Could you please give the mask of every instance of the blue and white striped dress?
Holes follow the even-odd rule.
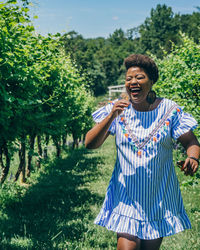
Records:
[[[184,208],[178,181],[176,176],[172,158],[173,144],[173,140],[175,140],[183,134],[196,127],[197,123],[193,117],[185,112],[173,101],[163,98],[157,108],[152,111],[142,112],[136,111],[131,105],[119,116],[114,120],[109,129],[110,133],[116,136],[117,157],[114,169],[106,194],[102,208],[94,223],[113,231],[126,233],[137,236],[141,239],[154,239],[175,234],[191,227],[189,219]],[[113,106],[112,102],[93,113],[93,119],[98,123],[102,121],[110,112]]]

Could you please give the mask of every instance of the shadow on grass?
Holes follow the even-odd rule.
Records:
[[[58,242],[62,241],[77,241],[82,240],[84,233],[88,230],[87,226],[89,221],[93,220],[94,216],[91,212],[90,205],[102,203],[103,197],[93,193],[87,188],[86,183],[93,181],[98,177],[98,164],[102,164],[102,159],[99,157],[92,156],[92,152],[84,149],[79,149],[70,153],[68,157],[64,159],[56,160],[45,167],[45,171],[40,174],[37,184],[30,186],[24,197],[18,201],[10,201],[3,211],[6,216],[0,218],[1,240],[1,245],[0,249],[58,249]],[[30,239],[30,244],[18,246],[12,243],[13,239],[19,242],[19,239]]]

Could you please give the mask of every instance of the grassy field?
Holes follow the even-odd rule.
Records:
[[[21,186],[8,182],[0,188],[0,249],[6,250],[19,249],[88,249],[116,249],[116,234],[93,224],[94,219],[98,213],[102,204],[108,183],[112,173],[116,155],[113,137],[109,137],[103,146],[97,150],[90,151],[83,148],[72,151],[66,151],[63,155],[62,159],[46,162],[40,171],[33,174],[31,178],[28,186]],[[185,185],[192,177],[186,177],[177,167],[177,171],[186,210],[190,218],[192,225],[192,229],[176,235],[164,239],[161,249],[172,250],[185,249],[183,250],[200,249],[200,184],[190,185]]]

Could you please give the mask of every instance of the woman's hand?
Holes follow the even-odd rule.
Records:
[[[126,100],[122,99],[120,100],[119,100],[115,102],[113,107],[111,111],[112,117],[115,118],[121,114],[124,110],[125,108],[129,106],[130,102]]]
[[[182,171],[184,171],[185,175],[189,175],[193,176],[196,171],[197,171],[198,167],[198,161],[200,154],[200,146],[198,141],[196,137],[192,131],[190,129],[190,131],[184,134],[178,138],[178,139],[186,150],[188,156],[183,164],[181,168]],[[196,159],[198,160],[195,160]]]
[[[90,149],[94,149],[100,147],[106,139],[107,138],[109,134],[108,130],[113,121],[118,115],[122,113],[125,108],[129,106],[130,103],[126,100],[122,99],[115,102],[112,109],[110,113],[104,120],[99,123],[97,123],[91,130],[90,129],[86,135],[85,142],[85,144],[86,148]]]
[[[188,157],[189,158],[186,158],[185,162],[183,161],[178,163],[178,165],[182,166],[181,167],[181,171],[184,171],[184,174],[187,175],[193,176],[195,172],[196,173],[198,169],[198,162],[195,160]]]

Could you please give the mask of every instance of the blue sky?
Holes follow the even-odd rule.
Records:
[[[50,33],[56,34],[57,32],[64,33],[74,30],[80,34],[85,38],[93,38],[101,36],[106,38],[117,29],[121,28],[125,31],[128,29],[135,27],[143,23],[146,17],[150,17],[150,12],[152,8],[156,8],[157,4],[165,4],[171,7],[174,13],[186,14],[190,14],[196,10],[195,6],[200,6],[199,0],[167,0],[163,1],[149,0],[101,0],[97,1],[93,0],[31,0],[34,4],[31,13],[38,16],[38,19],[34,20],[33,22],[37,32],[43,35]]]

